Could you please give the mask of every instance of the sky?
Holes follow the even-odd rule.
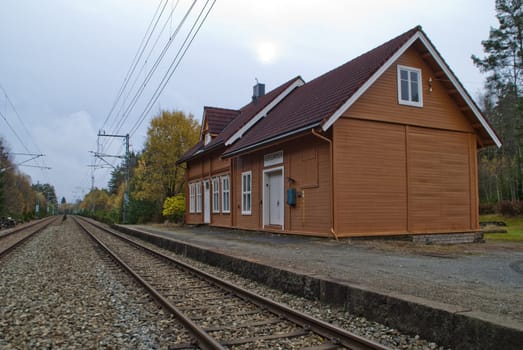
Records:
[[[256,81],[266,84],[266,92],[298,75],[309,81],[412,28],[420,25],[473,98],[481,93],[485,78],[472,63],[471,54],[483,57],[481,41],[488,38],[490,28],[497,26],[493,0],[394,0],[343,0],[265,0],[261,1],[217,0],[181,60],[180,48],[193,23],[202,23],[203,16],[197,21],[199,12],[207,13],[213,1],[175,0],[2,0],[0,5],[0,136],[8,147],[16,164],[31,158],[17,153],[45,154],[44,156],[24,164],[51,168],[45,169],[21,165],[18,170],[30,176],[33,183],[49,183],[55,186],[58,197],[73,203],[89,192],[93,173],[96,188],[106,187],[112,170],[109,166],[93,168],[93,151],[109,155],[122,155],[124,151],[122,138],[96,137],[101,129],[107,134],[130,135],[131,151],[142,151],[149,122],[160,110],[180,110],[201,120],[204,105],[237,109],[249,102]],[[132,75],[126,79],[146,34],[154,14],[163,9],[162,15]],[[173,61],[178,64],[160,95],[156,92]],[[106,157],[108,163],[117,164],[120,158]],[[163,59],[155,63],[167,46]]]

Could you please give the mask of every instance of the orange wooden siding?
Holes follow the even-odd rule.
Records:
[[[477,228],[477,198],[474,152],[469,149],[476,146],[471,141],[472,135],[466,133],[445,131],[345,118],[338,121],[334,129],[334,135],[336,231],[340,236],[470,231]]]
[[[233,170],[234,181],[232,195],[231,211],[234,211],[234,220],[233,224],[235,227],[252,230],[261,228],[261,217],[262,213],[260,183],[260,174],[261,170],[259,162],[253,155],[247,155],[233,160],[234,164],[234,172]],[[242,173],[251,171],[251,214],[246,215],[242,214],[242,187],[241,179]]]
[[[376,123],[350,119],[341,119],[336,122],[334,129],[334,152],[335,172],[334,183],[335,189],[336,230],[338,234],[353,233],[384,232],[405,232],[407,228],[406,171],[405,133],[404,126],[390,124]]]
[[[448,94],[446,89],[430,68],[421,58],[419,54],[414,48],[409,48],[365,93],[344,113],[345,117],[357,118],[433,128],[469,132],[473,132],[473,128],[455,102]],[[398,104],[397,73],[397,65],[403,65],[422,69],[422,81],[423,107],[414,107]],[[432,92],[429,92],[428,80],[432,76]]]
[[[307,135],[282,144],[253,153],[237,157],[233,161],[233,200],[231,204],[231,211],[234,210],[232,227],[259,230],[268,229],[263,227],[263,171],[274,168],[283,167],[284,202],[284,218],[283,231],[289,233],[311,234],[318,235],[330,235],[330,159],[328,143],[311,135]],[[241,174],[248,171],[252,171],[252,206],[250,215],[241,214]],[[264,167],[264,155],[283,150],[283,163],[268,167]],[[295,188],[299,194],[295,208],[286,204],[286,193],[289,187]],[[269,229],[278,229],[274,226]],[[289,182],[289,178],[295,181]]]
[[[231,175],[230,170],[230,159],[223,160],[219,157],[221,153],[218,151],[208,155],[187,162],[185,194],[186,198],[186,212],[185,219],[187,224],[203,224],[205,203],[203,184],[203,180],[209,180],[210,186],[210,211],[211,225],[230,227],[232,224],[232,218],[230,213],[223,213],[221,206],[221,178],[219,183],[220,189],[220,213],[213,213],[212,200],[213,200],[212,185],[212,177],[216,176],[220,177],[227,174]],[[202,182],[202,213],[189,213],[189,207],[190,194],[189,191],[189,183],[198,181]]]
[[[470,176],[469,134],[416,128],[410,128],[408,135],[409,152],[408,161],[409,205],[409,231],[414,232],[453,230],[468,230],[472,228],[470,223],[471,211],[471,201],[470,194],[472,190]]]
[[[296,182],[284,182],[286,191],[290,185],[303,195],[297,198],[296,207],[291,207],[286,204],[285,219],[286,230],[290,231],[328,235],[331,227],[330,172],[330,150],[327,142],[310,135],[291,142],[283,153],[286,160],[286,177],[290,177]]]
[[[472,126],[433,71],[421,58],[416,49],[410,48],[350,107],[334,125],[334,138],[336,229],[339,235],[366,235],[465,231],[477,229],[478,216],[476,147],[475,136]],[[422,82],[423,107],[406,106],[398,103],[397,64],[422,69]],[[429,91],[429,78],[432,78],[432,92]]]

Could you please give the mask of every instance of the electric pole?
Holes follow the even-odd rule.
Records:
[[[123,156],[103,154],[98,152],[94,153],[95,156],[108,164],[113,166],[103,158],[106,157],[110,157],[123,158],[125,161],[124,191],[123,199],[122,218],[123,224],[127,223],[128,217],[129,192],[130,172],[130,159],[129,138],[129,134],[124,135],[108,134],[103,133],[99,131],[98,137],[107,137],[124,138],[125,146],[125,155]]]

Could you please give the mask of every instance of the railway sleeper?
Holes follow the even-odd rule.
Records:
[[[298,330],[286,333],[279,334],[275,334],[260,336],[245,338],[230,340],[221,342],[222,345],[229,346],[245,344],[250,343],[254,343],[260,341],[273,340],[277,339],[294,338],[307,335],[311,332],[303,330]]]

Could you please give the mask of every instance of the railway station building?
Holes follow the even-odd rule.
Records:
[[[186,223],[233,228],[330,237],[341,237],[471,233],[479,231],[477,149],[489,146],[501,147],[501,142],[473,100],[420,27],[415,27],[378,47],[308,82],[298,76],[267,92],[263,84],[254,85],[252,100],[239,109],[204,107],[200,141],[177,161],[186,164]]]

